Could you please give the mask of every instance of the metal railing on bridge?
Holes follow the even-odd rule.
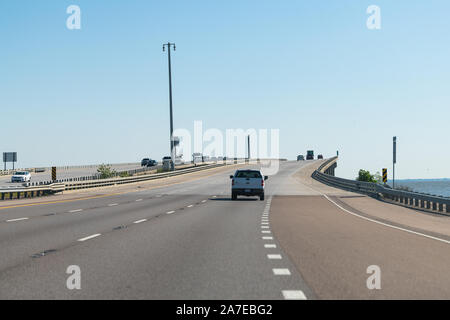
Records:
[[[397,190],[375,183],[365,182],[335,177],[324,173],[323,170],[332,163],[337,161],[337,157],[327,159],[312,175],[312,178],[325,184],[334,187],[348,191],[364,194],[384,201],[393,203],[407,207],[421,210],[429,212],[450,215],[450,198],[441,196],[431,195],[421,193]]]

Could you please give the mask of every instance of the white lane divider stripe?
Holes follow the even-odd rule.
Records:
[[[138,199],[134,201],[139,202],[143,200],[144,199]]]
[[[303,291],[299,290],[283,290],[282,292],[284,299],[289,300],[307,300],[306,296],[304,295]]]
[[[269,259],[282,259],[281,255],[279,254],[268,254],[267,257]]]
[[[274,268],[273,270],[272,268],[274,275],[291,275],[291,273],[289,269],[285,268]]]
[[[135,221],[132,223],[137,224],[147,221],[147,219],[142,219],[140,220]]]
[[[263,230],[260,232],[265,233],[271,233],[271,231],[267,230]]]
[[[30,219],[27,217],[22,217],[24,218],[20,218],[14,219],[6,220],[6,222],[14,222],[19,221],[26,220]]]
[[[88,236],[84,238],[78,239],[77,241],[81,242],[95,238],[101,235],[102,234],[94,234],[89,236]]]
[[[262,225],[261,228],[266,229],[270,228],[269,227],[269,226]]]
[[[189,205],[186,207],[190,208],[194,206],[193,205]]]
[[[265,244],[264,247],[267,248],[276,248],[276,244]]]
[[[169,211],[167,212],[165,213],[167,214],[172,214],[176,211]]]
[[[75,210],[70,210],[69,213],[74,213],[83,211],[83,209],[73,209]]]
[[[119,205],[116,203],[112,203],[114,204],[108,204],[108,206],[113,207],[111,206],[115,206]]]
[[[200,202],[204,203],[208,200],[203,200]]]
[[[263,236],[262,239],[265,240],[273,240],[273,237],[269,236]]]

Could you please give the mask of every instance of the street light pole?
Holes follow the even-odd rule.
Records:
[[[393,189],[395,189],[395,172],[396,156],[396,152],[397,138],[395,135],[393,138]]]
[[[172,46],[175,52],[176,48],[175,43],[173,43],[168,42],[168,43],[163,45],[163,51],[165,51],[166,46],[168,50],[168,60],[169,82],[169,94],[170,116],[170,145],[171,159],[172,161],[171,166],[171,170],[174,170],[174,164],[175,158],[174,151],[173,130],[173,120],[172,99],[172,88],[171,67],[171,48]]]

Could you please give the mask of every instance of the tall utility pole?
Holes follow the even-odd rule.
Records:
[[[396,148],[397,138],[395,135],[393,138],[393,187],[395,190],[395,172],[396,156]]]
[[[248,140],[247,138],[248,142],[247,140],[248,148],[248,162],[250,162],[250,135],[248,135]]]
[[[169,93],[170,115],[170,144],[171,160],[172,160],[171,167],[172,172],[174,169],[175,156],[174,153],[173,129],[173,120],[172,99],[172,89],[171,68],[171,47],[173,47],[174,51],[176,51],[176,47],[175,43],[173,43],[168,42],[168,43],[163,45],[163,51],[164,53],[166,46],[168,50],[168,60],[169,82]]]

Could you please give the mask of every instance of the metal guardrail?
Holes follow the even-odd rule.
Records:
[[[95,180],[90,180],[78,182],[71,182],[65,183],[65,190],[75,190],[80,189],[100,187],[139,182],[158,179],[180,175],[218,167],[224,166],[227,164],[223,163],[224,164],[214,164],[204,165],[171,171],[160,173],[120,178],[116,178]]]
[[[340,178],[329,175],[322,172],[326,166],[337,159],[336,157],[327,160],[312,174],[312,178],[327,185],[349,191],[368,195],[378,199],[407,207],[418,209],[434,213],[438,213],[446,215],[450,215],[450,198],[446,197],[428,195],[419,193],[392,189],[379,184]]]
[[[222,163],[218,164],[204,164],[168,172],[140,175],[120,178],[120,177],[105,179],[86,180],[76,181],[59,182],[47,184],[42,183],[36,186],[25,183],[20,187],[12,189],[0,190],[0,200],[7,200],[27,198],[36,197],[51,194],[68,190],[74,190],[108,186],[146,181],[180,175],[218,167],[219,167],[234,163]]]
[[[37,197],[64,191],[65,187],[64,183],[56,183],[48,185],[42,186],[27,187],[17,188],[19,189],[4,190],[0,191],[0,200],[9,200],[27,198]]]

